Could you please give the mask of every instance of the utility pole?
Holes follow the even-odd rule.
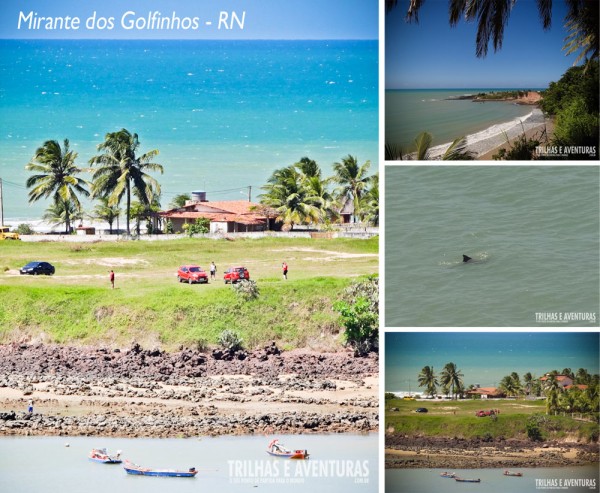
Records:
[[[251,202],[251,194],[252,186],[248,186],[248,201]],[[1,180],[0,182],[0,192],[1,192]],[[0,197],[1,197],[1,193],[0,193]]]
[[[4,222],[3,207],[3,203],[2,184],[2,180],[0,177],[0,227],[3,226]]]

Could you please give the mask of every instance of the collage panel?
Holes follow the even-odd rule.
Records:
[[[375,0],[85,0],[3,0],[0,4],[0,476],[0,493],[114,492],[291,491],[375,493],[380,490],[379,419],[379,2]]]
[[[599,168],[595,166],[558,165],[554,166],[385,166],[386,215],[385,220],[385,327],[598,327],[598,301],[600,297],[599,243]]]
[[[453,0],[407,1],[386,0],[385,31],[385,161],[430,160],[530,161],[534,160],[599,161],[598,2],[586,0],[564,2],[487,0],[471,2]]]
[[[385,491],[391,493],[429,493],[435,491],[464,491],[465,483],[480,483],[481,491],[523,493],[558,490],[576,492],[597,491],[599,481],[598,458],[599,336],[596,332],[532,332],[522,331],[500,332],[390,332],[385,333]]]

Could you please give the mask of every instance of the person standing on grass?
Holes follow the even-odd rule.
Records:
[[[112,288],[113,290],[114,288],[115,278],[115,274],[113,270],[111,270],[109,276]]]
[[[285,261],[282,263],[283,279],[286,280],[287,280],[288,268],[288,266],[286,262]]]
[[[214,262],[215,261],[212,261],[210,267],[210,275],[211,279],[216,279],[216,266]]]

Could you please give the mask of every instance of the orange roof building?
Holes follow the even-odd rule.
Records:
[[[211,202],[204,200],[193,200],[187,202],[185,206],[165,211],[158,214],[164,221],[168,220],[172,222],[174,232],[183,232],[183,224],[193,224],[199,218],[207,218],[210,222],[210,233],[227,233],[261,231],[270,229],[272,219],[260,210],[261,205],[244,200]]]

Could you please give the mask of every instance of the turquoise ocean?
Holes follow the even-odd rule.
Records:
[[[385,225],[385,326],[390,327],[494,327],[564,327],[569,326],[598,327],[599,296],[599,181],[600,173],[597,166],[387,166],[385,177],[386,208]],[[476,261],[463,264],[463,253]]]
[[[0,173],[4,186],[4,214],[7,219],[38,218],[49,203],[42,201],[28,206],[25,184],[28,174],[24,168],[43,141],[70,139],[71,147],[79,153],[78,166],[85,167],[106,133],[125,128],[139,135],[142,153],[155,148],[161,152],[156,161],[164,166],[165,174],[157,177],[163,188],[163,208],[177,194],[200,190],[206,191],[208,200],[247,198],[247,186],[252,186],[253,201],[272,172],[307,156],[319,162],[326,176],[331,174],[332,164],[351,153],[362,163],[370,159],[374,173],[378,157],[378,41],[248,41],[0,40]]]
[[[390,89],[385,91],[385,142],[409,147],[419,133],[425,131],[433,136],[432,146],[453,142],[457,138],[482,132],[478,137],[484,140],[488,135],[483,131],[494,125],[510,122],[516,124],[534,110],[532,106],[519,105],[507,102],[494,102],[476,103],[470,100],[455,99],[461,96],[477,94],[481,92],[500,91],[510,89],[478,88],[468,88],[464,89]]]
[[[423,393],[425,389],[418,386],[418,376],[424,366],[431,366],[438,376],[447,363],[454,362],[463,375],[463,380],[466,387],[472,384],[478,384],[483,387],[498,387],[503,377],[515,372],[522,378],[528,372],[538,378],[553,370],[560,372],[567,367],[575,373],[582,367],[592,374],[599,374],[599,334],[595,332],[487,332],[387,332],[385,336],[385,391],[399,393]]]

